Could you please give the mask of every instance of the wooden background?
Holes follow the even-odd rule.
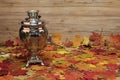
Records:
[[[13,38],[17,36],[18,36],[18,31],[20,27],[20,25],[19,23],[26,17],[27,17],[26,11],[32,9],[39,10],[43,20],[47,21],[47,25],[46,25],[48,29],[50,34],[53,33],[59,33],[64,34],[64,37],[70,37],[76,34],[83,35],[87,35],[91,34],[92,31],[101,31],[103,28],[103,32],[105,35],[109,35],[111,33],[119,33],[120,31],[120,0],[0,0],[0,41],[2,41]]]

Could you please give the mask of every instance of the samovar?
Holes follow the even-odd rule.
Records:
[[[44,64],[41,58],[39,57],[41,56],[38,56],[37,52],[41,50],[45,47],[47,39],[48,32],[45,26],[45,22],[40,19],[41,17],[38,13],[40,12],[37,10],[29,10],[28,12],[27,10],[28,18],[24,18],[26,19],[21,22],[21,27],[19,31],[19,35],[21,40],[23,43],[24,47],[28,50],[30,54],[28,58],[27,57],[27,62],[26,67],[28,67],[31,63],[35,64],[33,63],[40,63],[41,65],[45,65]]]

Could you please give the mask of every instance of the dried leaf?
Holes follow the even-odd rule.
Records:
[[[14,46],[18,46],[22,45],[22,43],[19,37],[17,37],[13,40],[14,42]]]
[[[90,41],[88,37],[84,37],[83,40],[82,45],[89,45]]]
[[[67,40],[63,43],[65,47],[72,47],[73,46],[73,42],[67,39],[65,39]]]
[[[60,34],[52,34],[52,38],[53,42],[59,45],[63,44],[61,42],[62,35]]]
[[[13,47],[14,45],[14,41],[10,40],[7,40],[5,43],[6,46],[9,47]]]
[[[14,76],[25,75],[26,75],[27,70],[23,70],[19,69],[21,70],[13,70],[10,74]]]
[[[32,65],[31,68],[33,70],[45,70],[47,68],[44,66]]]
[[[57,50],[57,46],[50,44],[46,45],[46,47],[44,49],[44,50],[49,51],[56,51]]]
[[[83,40],[84,39],[79,36],[80,35],[75,35],[74,39],[72,40],[73,44],[73,47],[77,47],[80,46]]]

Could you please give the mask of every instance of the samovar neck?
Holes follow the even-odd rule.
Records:
[[[39,11],[37,10],[30,10],[28,11],[27,12],[27,13],[29,17],[30,20],[32,18],[37,19],[38,17],[38,15]]]

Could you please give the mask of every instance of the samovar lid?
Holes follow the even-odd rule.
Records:
[[[41,15],[40,17],[39,14],[39,10],[31,10],[27,11],[27,16],[28,14],[29,18],[25,18],[25,20],[21,22],[21,25],[30,26],[35,26],[43,24],[43,21],[40,20]]]

